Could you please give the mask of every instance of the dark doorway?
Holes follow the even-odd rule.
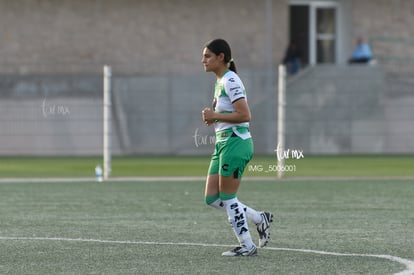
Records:
[[[309,9],[309,5],[291,5],[289,13],[289,38],[290,42],[294,41],[301,48],[302,56],[302,65],[306,66],[309,62],[309,13],[310,15]]]

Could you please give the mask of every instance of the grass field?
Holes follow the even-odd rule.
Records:
[[[395,177],[414,176],[414,155],[353,155],[351,156],[307,156],[301,159],[286,159],[286,167],[295,171],[286,172],[286,177]],[[102,158],[96,157],[44,157],[40,158],[32,157],[0,157],[0,178],[11,177],[27,178],[40,177],[93,177],[95,165],[102,163]],[[138,157],[114,157],[112,161],[112,173],[113,177],[154,176],[205,176],[209,161],[209,156],[192,157],[156,156],[140,156]],[[255,156],[246,169],[245,175],[252,177],[277,177],[276,167],[277,161],[276,156]]]
[[[272,211],[275,215],[271,241],[267,248],[260,249],[258,257],[229,259],[221,257],[221,252],[233,248],[237,243],[224,213],[205,206],[203,195],[204,183],[201,177],[205,175],[209,157],[114,157],[112,174],[118,181],[94,182],[94,166],[102,160],[96,157],[80,158],[62,158],[0,157],[0,274],[393,274],[414,274],[414,181],[413,156],[307,156],[303,159],[287,160],[287,165],[295,165],[296,171],[288,173],[285,180],[273,180],[277,173],[271,169],[276,163],[276,156],[258,156],[246,168],[246,178],[238,195],[241,200],[254,208]],[[165,181],[161,179],[174,176],[189,177],[198,176],[201,180]],[[160,176],[155,180],[137,179],[132,181],[119,181],[120,177],[137,177],[141,176]],[[46,181],[41,178],[69,178],[64,182],[53,179]],[[252,234],[257,242],[255,227],[251,225]]]
[[[346,274],[391,274],[404,271],[408,274],[414,273],[414,183],[409,180],[300,180],[258,181],[251,180],[244,182],[239,194],[240,199],[255,208],[269,210],[275,214],[270,243],[266,249],[260,249],[257,257],[228,259],[221,256],[221,252],[229,249],[237,244],[224,213],[205,206],[203,199],[203,181],[167,182],[89,182],[63,183],[55,182],[23,183],[0,183],[0,224],[0,274],[7,274]],[[391,256],[407,259],[404,265]],[[251,225],[252,234],[257,242],[257,234]]]

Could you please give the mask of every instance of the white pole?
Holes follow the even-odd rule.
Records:
[[[103,88],[104,97],[103,110],[103,158],[104,163],[103,166],[103,175],[105,180],[107,180],[111,173],[111,74],[112,76],[111,70],[111,66],[105,65],[103,69],[104,73]]]
[[[286,70],[284,65],[279,65],[278,72],[278,142],[276,151],[277,155],[278,163],[278,178],[282,178],[284,173],[284,166],[285,162],[283,153],[285,148],[285,111],[286,101],[285,97],[286,89]]]

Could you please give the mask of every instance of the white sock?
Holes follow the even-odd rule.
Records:
[[[240,205],[244,210],[247,216],[248,220],[252,221],[255,224],[257,224],[261,222],[262,220],[262,216],[261,218],[260,212],[257,211],[244,204],[239,201],[238,202]],[[219,197],[218,199],[211,204],[208,204],[211,206],[215,208],[220,209],[224,211],[226,211],[226,210],[223,203]]]
[[[207,205],[214,207],[213,208],[219,209],[225,211],[224,205],[220,198],[218,198],[212,203]]]
[[[254,245],[250,233],[248,229],[247,216],[242,206],[236,197],[232,199],[223,201],[224,206],[228,215],[229,220],[233,228],[234,233],[239,241],[240,245],[250,248]]]

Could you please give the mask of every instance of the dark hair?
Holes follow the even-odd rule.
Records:
[[[221,53],[225,54],[224,55],[224,62],[229,65],[229,69],[234,72],[237,72],[236,67],[231,55],[231,50],[229,44],[223,39],[214,39],[207,43],[205,47],[215,54],[218,55]]]

